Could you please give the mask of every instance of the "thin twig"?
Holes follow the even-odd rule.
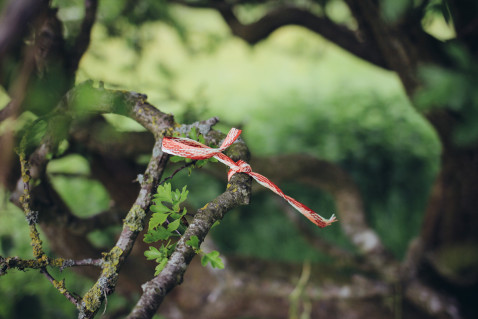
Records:
[[[63,295],[72,303],[77,307],[79,306],[81,298],[75,296],[71,293],[65,288],[65,283],[64,279],[60,281],[55,280],[54,277],[49,274],[48,270],[44,267],[43,267],[40,272],[44,274],[45,276],[59,292]]]
[[[167,180],[171,180],[174,176],[182,170],[195,164],[196,164],[197,160],[192,160],[194,161],[185,164],[181,167],[177,169],[169,176],[163,179],[158,185],[160,185],[164,184]]]
[[[41,269],[45,267],[45,266],[56,267],[61,271],[66,268],[70,267],[81,266],[91,266],[102,267],[102,259],[92,259],[90,258],[81,260],[77,260],[58,258],[54,258],[44,257],[40,259],[24,259],[17,257],[9,257],[5,258],[0,255],[0,276],[6,274],[8,270],[13,269],[23,270],[28,269]]]
[[[66,260],[64,261],[64,265],[60,268],[62,269],[66,267],[83,266],[92,266],[101,267],[103,262],[103,260],[101,259],[96,259],[86,258],[88,259],[76,260],[70,260],[72,259]]]

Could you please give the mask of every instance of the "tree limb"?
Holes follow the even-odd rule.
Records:
[[[70,72],[74,73],[78,68],[79,63],[82,57],[88,48],[90,43],[91,31],[93,26],[96,19],[96,15],[98,6],[98,0],[84,0],[85,11],[85,15],[81,25],[79,34],[76,37],[74,45],[70,51],[69,58],[69,68]]]
[[[130,314],[127,318],[151,318],[157,310],[164,298],[173,288],[181,283],[188,265],[196,254],[193,248],[185,243],[193,236],[197,236],[201,244],[215,222],[222,219],[226,212],[240,205],[245,205],[249,203],[251,178],[244,174],[234,174],[229,183],[226,191],[197,211],[193,219],[185,233],[178,242],[176,247],[167,264],[160,274],[143,285],[143,294]],[[240,159],[247,160],[248,152],[244,144],[236,143],[229,148],[225,153],[232,153],[237,155],[232,157],[236,161]],[[217,134],[215,139],[218,139]]]
[[[389,65],[383,57],[374,42],[359,38],[355,32],[343,25],[338,24],[327,18],[318,16],[307,10],[292,6],[283,5],[269,11],[261,18],[255,22],[248,24],[241,23],[234,13],[232,4],[217,3],[209,2],[208,4],[204,3],[203,6],[208,6],[217,10],[222,16],[234,35],[253,45],[266,38],[273,32],[282,26],[291,25],[298,25],[306,28],[320,35],[353,54],[369,62],[385,69],[389,69]],[[186,1],[173,1],[186,5],[194,6],[196,4]]]

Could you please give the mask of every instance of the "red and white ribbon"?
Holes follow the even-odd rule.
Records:
[[[242,131],[234,128],[232,128],[219,148],[211,148],[199,142],[188,138],[174,137],[167,137],[163,138],[162,147],[162,151],[169,154],[196,160],[201,160],[213,157],[228,166],[230,169],[228,173],[228,180],[236,173],[244,173],[249,175],[253,178],[260,184],[274,192],[285,199],[291,205],[302,214],[319,227],[324,228],[337,220],[333,214],[328,220],[324,218],[303,204],[286,195],[273,183],[265,177],[252,171],[251,166],[247,163],[241,160],[235,162],[229,157],[222,153],[226,149],[238,138]]]

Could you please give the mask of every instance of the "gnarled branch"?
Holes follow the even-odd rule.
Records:
[[[385,69],[389,69],[389,65],[382,55],[375,43],[363,38],[359,37],[357,32],[350,29],[343,25],[338,24],[326,17],[320,17],[305,9],[293,6],[283,5],[268,11],[265,15],[255,22],[248,24],[243,24],[236,16],[233,11],[233,4],[219,3],[213,1],[200,3],[200,7],[207,7],[215,9],[220,13],[234,35],[253,45],[266,38],[273,32],[282,26],[291,25],[298,25],[318,34],[355,55],[369,62]],[[190,6],[198,5],[193,2],[176,0],[175,2]]]

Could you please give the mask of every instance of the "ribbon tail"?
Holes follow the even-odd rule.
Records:
[[[286,200],[292,206],[317,226],[322,228],[328,226],[337,220],[333,214],[328,220],[324,218],[303,204],[297,201],[289,196],[284,194],[280,188],[264,176],[251,171],[250,165],[242,161],[235,162],[222,152],[233,143],[234,143],[241,133],[241,130],[232,128],[229,132],[219,148],[211,148],[199,142],[188,138],[168,137],[163,138],[162,149],[165,153],[198,160],[214,157],[224,164],[230,167],[228,175],[228,180],[236,173],[240,172],[248,174],[255,179],[258,183],[274,192]]]
[[[329,219],[326,219],[308,207],[289,196],[283,193],[281,189],[264,176],[255,172],[251,172],[246,174],[248,174],[254,178],[258,183],[274,192],[283,198],[293,207],[313,223],[321,228],[328,226],[337,220],[333,214]]]

